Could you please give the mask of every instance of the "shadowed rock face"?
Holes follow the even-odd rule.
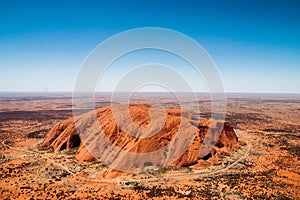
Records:
[[[239,146],[238,139],[233,128],[229,122],[213,121],[209,120],[195,121],[191,119],[191,115],[178,109],[157,109],[145,104],[131,104],[129,105],[117,105],[113,108],[110,106],[103,107],[75,118],[71,118],[58,123],[51,129],[43,143],[42,146],[52,147],[56,152],[65,149],[70,149],[75,147],[79,147],[76,157],[77,161],[92,161],[98,158],[107,163],[113,163],[116,156],[122,155],[122,151],[140,154],[159,151],[150,158],[145,159],[141,158],[136,159],[127,157],[124,161],[124,165],[141,166],[159,166],[158,160],[168,166],[190,166],[195,169],[201,169],[209,164],[217,163],[219,152],[229,153]],[[98,157],[97,151],[101,154],[101,158]],[[103,141],[109,141],[110,146]],[[115,151],[115,146],[119,147]],[[74,122],[76,120],[76,128]]]

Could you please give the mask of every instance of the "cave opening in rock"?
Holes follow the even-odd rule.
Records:
[[[207,160],[212,157],[212,154],[210,153],[208,154],[202,158],[203,160]]]
[[[145,162],[144,165],[144,167],[151,166],[153,166],[152,162]]]
[[[60,148],[60,150],[62,150],[66,149],[66,145],[67,147],[66,143],[66,142],[62,144]]]
[[[81,141],[79,135],[75,134],[76,135],[72,135],[70,139],[70,148],[79,147]]]

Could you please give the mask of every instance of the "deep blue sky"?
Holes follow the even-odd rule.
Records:
[[[81,64],[90,51],[100,42],[116,33],[134,28],[151,26],[169,28],[183,33],[195,39],[206,49],[217,65],[221,74],[226,92],[300,92],[300,1],[255,0],[243,1],[147,1],[43,1],[24,1],[0,0],[0,91],[37,91],[72,90]]]

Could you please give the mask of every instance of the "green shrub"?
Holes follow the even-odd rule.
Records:
[[[38,148],[38,151],[45,151],[49,150],[49,147],[42,147]]]
[[[77,153],[78,149],[78,147],[74,147],[74,148],[67,150],[66,153],[68,155],[73,155]]]
[[[167,172],[167,168],[163,167],[160,167],[157,171],[157,173],[162,174],[166,173]]]

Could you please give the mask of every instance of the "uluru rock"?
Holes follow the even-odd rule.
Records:
[[[151,166],[191,166],[195,169],[199,169],[203,167],[203,162],[217,162],[219,153],[224,152],[229,153],[239,146],[238,139],[232,126],[229,122],[213,120],[206,120],[196,121],[192,119],[191,114],[184,112],[179,109],[168,109],[154,108],[146,104],[121,104],[123,105],[106,106],[76,117],[65,120],[58,123],[52,128],[43,142],[42,146],[52,147],[56,152],[61,150],[79,147],[76,156],[77,161],[92,161],[97,159],[110,165],[115,169],[122,171],[129,169],[143,170],[144,167]]]

